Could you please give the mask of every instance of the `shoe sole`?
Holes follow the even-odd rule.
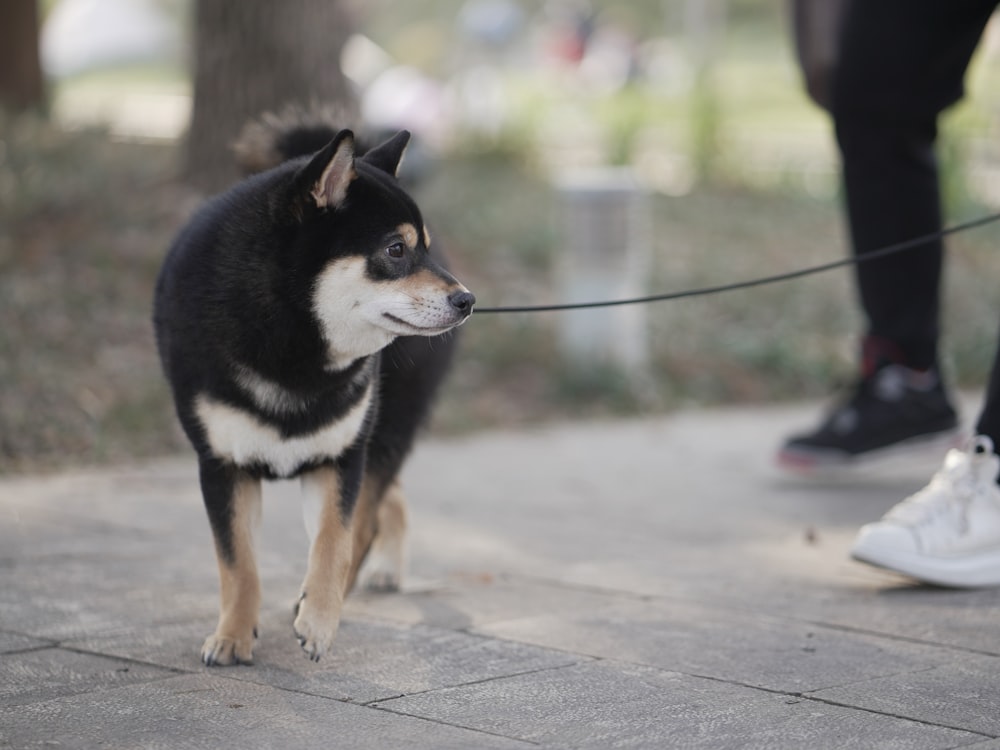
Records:
[[[875,467],[901,457],[911,456],[916,452],[945,452],[949,449],[961,447],[965,436],[962,430],[958,427],[947,430],[914,437],[880,448],[853,455],[835,451],[799,451],[784,449],[777,454],[777,466],[799,477],[816,477]]]
[[[894,572],[902,574],[926,583],[949,588],[980,588],[1000,586],[1000,552],[988,553],[957,559],[930,559],[920,556],[897,552],[856,547],[851,552],[851,557],[855,560]]]

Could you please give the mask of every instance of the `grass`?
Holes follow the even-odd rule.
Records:
[[[166,395],[159,380],[148,319],[153,280],[168,239],[192,204],[190,198],[170,177],[174,155],[169,149],[113,143],[100,132],[63,133],[36,119],[0,121],[3,158],[0,162],[0,184],[18,186],[0,201],[0,390],[0,471],[40,465],[104,461],[157,453],[176,446]]]

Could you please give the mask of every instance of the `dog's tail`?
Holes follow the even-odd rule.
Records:
[[[270,111],[247,123],[232,146],[237,163],[246,175],[252,174],[270,169],[290,159],[314,153],[327,145],[342,128],[357,129],[357,115],[350,106],[342,104],[313,104],[307,106],[289,105],[276,113]]]

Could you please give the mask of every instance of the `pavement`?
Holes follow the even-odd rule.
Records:
[[[782,436],[817,419],[815,403],[791,406],[687,411],[651,419],[577,423],[422,442],[404,473],[413,515],[409,578],[400,594],[351,594],[334,652],[315,665],[300,651],[291,630],[291,604],[305,569],[306,540],[294,483],[267,486],[259,557],[265,597],[254,666],[204,668],[197,653],[217,614],[217,571],[192,457],[0,481],[0,748],[737,748],[1000,748],[1000,590],[955,591],[926,587],[849,560],[847,552],[857,528],[927,482],[941,456],[912,456],[893,467],[819,483],[783,478],[771,465]]]

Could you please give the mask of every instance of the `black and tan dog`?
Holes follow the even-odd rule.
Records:
[[[466,321],[476,300],[434,257],[420,211],[394,177],[410,136],[404,131],[360,157],[351,131],[329,132],[330,142],[315,155],[297,156],[287,151],[310,139],[290,129],[274,143],[289,159],[274,169],[249,177],[207,203],[180,233],[166,259],[157,284],[154,317],[158,347],[180,422],[198,454],[202,492],[215,540],[221,583],[221,615],[215,632],[203,643],[202,660],[210,666],[252,662],[261,596],[252,538],[260,510],[262,479],[300,477],[311,548],[293,627],[305,654],[317,661],[330,647],[338,628],[342,603],[370,549],[377,558],[372,582],[387,589],[399,585],[406,510],[396,477],[451,357],[451,336],[430,340]]]

